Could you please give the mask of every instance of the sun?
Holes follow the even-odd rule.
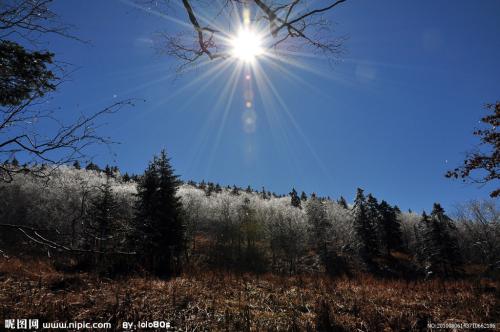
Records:
[[[232,49],[231,54],[235,57],[242,61],[247,62],[253,62],[258,56],[263,54],[262,39],[256,32],[247,28],[243,28],[245,29],[241,29],[235,37],[231,39],[231,45]]]

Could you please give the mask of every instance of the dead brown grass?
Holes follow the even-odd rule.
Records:
[[[499,322],[500,315],[498,301],[499,289],[497,283],[490,281],[473,282],[469,281],[443,281],[437,280],[410,282],[395,280],[379,280],[369,276],[333,280],[320,276],[305,276],[283,277],[274,275],[254,276],[209,272],[182,276],[165,281],[152,278],[129,278],[118,280],[103,279],[86,274],[64,274],[56,271],[48,265],[40,262],[23,262],[13,259],[0,261],[0,318],[36,317],[44,321],[72,321],[111,322],[119,331],[122,321],[142,321],[163,320],[170,321],[174,327],[187,331],[279,331],[287,330],[304,331],[309,330],[338,331],[408,331],[425,330],[428,322]]]

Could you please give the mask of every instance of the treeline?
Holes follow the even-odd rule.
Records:
[[[190,269],[212,269],[289,274],[304,273],[353,274],[363,271],[390,277],[457,277],[473,271],[493,275],[500,267],[500,214],[495,201],[470,202],[458,208],[453,221],[437,202],[431,212],[420,215],[405,212],[383,200],[379,202],[374,196],[359,189],[353,203],[349,205],[343,197],[335,200],[292,190],[289,195],[278,195],[269,191],[226,186],[204,181],[182,183],[175,174],[164,151],[158,156],[154,157],[142,175],[121,175],[117,167],[106,166],[103,170],[91,162],[84,168],[78,164],[54,169],[48,179],[20,173],[11,182],[0,184],[0,249],[5,256],[49,256],[60,268],[88,270],[107,275],[143,272],[165,277]],[[19,163],[10,161],[7,167],[21,167]]]

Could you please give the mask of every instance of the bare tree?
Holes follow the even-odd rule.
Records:
[[[0,167],[0,181],[10,181],[14,173],[27,172],[43,176],[55,167],[47,167],[43,164],[58,166],[84,157],[86,147],[95,143],[111,143],[110,138],[101,136],[97,133],[98,119],[103,115],[113,113],[125,105],[131,104],[130,100],[118,102],[91,115],[82,115],[69,124],[59,121],[49,103],[49,96],[63,81],[65,75],[64,68],[54,61],[54,54],[44,50],[30,50],[24,45],[39,46],[42,42],[41,35],[49,33],[69,38],[78,39],[68,33],[68,26],[60,22],[56,14],[50,10],[51,0],[12,0],[0,2],[0,159],[5,161]],[[22,167],[9,161],[22,154],[26,164]]]
[[[487,115],[480,120],[486,126],[473,132],[474,135],[480,137],[480,146],[473,151],[468,153],[463,165],[453,170],[446,173],[446,177],[453,178],[461,178],[465,180],[469,180],[475,183],[484,184],[500,180],[500,134],[499,130],[500,122],[500,101],[495,104],[487,104],[486,109],[494,113]],[[500,196],[500,189],[496,189],[490,193],[491,198]],[[472,172],[480,173],[480,177],[476,178],[472,176]]]
[[[500,210],[496,201],[492,200],[484,200],[482,201],[473,201],[457,206],[456,213],[458,224],[463,235],[460,244],[464,247],[462,251],[468,255],[471,261],[478,262],[487,266],[489,270],[500,269]]]
[[[49,8],[53,0],[5,0],[0,3],[0,39],[4,40],[8,38],[13,38],[22,39],[29,42],[34,45],[40,44],[40,34],[50,33],[59,35],[64,37],[81,40],[69,33],[70,26],[61,22],[58,16]]]
[[[341,51],[341,47],[345,38],[333,36],[332,22],[326,19],[324,14],[334,9],[347,0],[323,1],[293,0],[282,1],[276,0],[235,0],[213,1],[208,2],[201,0],[180,0],[182,9],[187,14],[188,24],[192,29],[176,34],[164,33],[160,35],[161,46],[168,55],[178,58],[182,61],[181,68],[206,56],[209,60],[220,59],[228,59],[231,55],[228,49],[228,41],[231,37],[235,26],[245,23],[261,27],[267,26],[266,48],[276,50],[299,50],[305,48],[312,52],[319,52],[327,56],[337,56]],[[162,1],[146,1],[163,11],[173,10],[172,1],[164,0]]]

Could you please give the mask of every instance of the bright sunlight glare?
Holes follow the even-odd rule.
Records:
[[[237,58],[243,61],[248,62],[252,62],[255,58],[263,53],[262,42],[261,38],[256,32],[249,29],[241,29],[237,35],[231,40],[232,51],[232,55]]]

